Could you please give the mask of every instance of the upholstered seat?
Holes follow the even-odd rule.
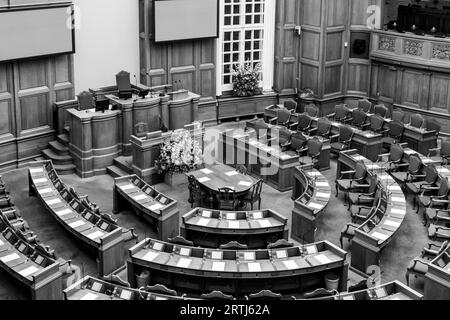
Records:
[[[365,99],[362,99],[358,101],[358,109],[364,111],[366,113],[370,113],[372,110],[372,104],[369,100]]]
[[[331,153],[332,153],[338,156],[340,152],[349,149],[354,135],[354,132],[352,128],[348,126],[341,126],[339,130],[339,135],[332,137],[332,139],[336,139],[337,138],[336,142],[331,143]]]
[[[424,206],[425,210],[430,207],[435,208],[447,208],[450,202],[450,200],[447,198],[449,193],[449,186],[447,178],[442,178],[440,181],[440,188],[434,187],[425,187],[422,193],[418,197],[419,208]]]
[[[364,184],[364,180],[367,174],[367,169],[363,162],[357,162],[354,171],[347,171],[341,172],[341,177],[335,181],[336,191],[336,198],[338,195],[339,190],[345,193],[345,198],[347,198],[347,194],[350,190],[361,189],[358,185]]]
[[[334,113],[327,116],[328,118],[338,122],[347,123],[351,122],[352,120],[350,117],[350,109],[344,104],[340,104],[342,105],[336,105]]]
[[[428,231],[428,235],[430,239],[437,240],[442,240],[442,239],[446,240],[450,240],[450,228],[445,227],[443,226],[439,226],[432,224],[429,227]]]
[[[388,114],[388,109],[385,105],[381,104],[374,106],[374,113],[375,115],[379,115],[384,118],[387,118]]]
[[[314,118],[319,116],[319,108],[314,104],[307,104],[305,108],[305,113],[309,115],[310,117],[314,117]]]
[[[359,226],[359,225],[352,223],[348,223],[342,230],[341,232],[340,241],[341,248],[343,248],[343,239],[345,238],[351,241],[355,235],[355,231]]]
[[[405,128],[403,123],[398,121],[392,121],[389,125],[389,130],[386,136],[382,138],[382,144],[384,149],[386,150],[390,150],[390,147],[394,144],[399,143],[402,141],[403,135]]]
[[[407,182],[408,181],[412,181],[420,172],[422,166],[422,162],[420,157],[416,154],[414,154],[409,156],[409,165],[407,171],[408,172],[403,172],[399,171],[393,172],[391,174],[397,181],[403,184]]]
[[[431,187],[435,186],[436,183],[439,176],[437,171],[434,165],[429,165],[425,167],[425,175],[420,175],[415,177],[418,178],[425,178],[424,180],[411,182],[407,182],[406,185],[406,190],[414,194],[414,207],[415,207],[417,200],[417,195],[423,191],[424,187]]]

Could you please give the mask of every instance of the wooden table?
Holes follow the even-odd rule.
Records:
[[[236,171],[235,169],[229,166],[220,163],[214,164],[216,165],[207,166],[203,169],[188,173],[195,177],[201,186],[217,194],[219,193],[219,189],[222,188],[227,187],[234,190],[238,196],[243,195],[250,191],[254,183],[253,179]]]

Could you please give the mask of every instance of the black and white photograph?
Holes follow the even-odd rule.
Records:
[[[350,312],[341,300],[438,301],[450,299],[450,0],[0,0],[0,302],[60,301],[77,310],[76,301],[145,301],[143,310],[164,311],[167,319],[286,319],[283,310],[313,307],[319,312],[332,305]],[[382,312],[373,301],[363,311]],[[108,302],[105,311],[116,304]]]

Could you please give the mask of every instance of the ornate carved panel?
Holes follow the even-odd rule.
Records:
[[[404,54],[412,55],[417,56],[422,56],[423,52],[423,42],[419,41],[412,40],[408,39],[405,39],[404,44],[403,50]]]
[[[381,36],[379,40],[379,44],[378,46],[379,50],[387,51],[391,52],[395,52],[395,38],[387,36]]]
[[[446,60],[450,61],[450,45],[446,44],[435,44],[433,47],[432,58],[437,59]]]

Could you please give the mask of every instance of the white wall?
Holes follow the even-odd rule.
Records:
[[[115,74],[122,70],[130,72],[132,84],[134,81],[133,74],[139,78],[139,23],[138,0],[73,0],[74,4],[80,8],[77,23],[80,28],[76,30],[76,52],[74,61],[75,95],[84,90],[115,84]]]

